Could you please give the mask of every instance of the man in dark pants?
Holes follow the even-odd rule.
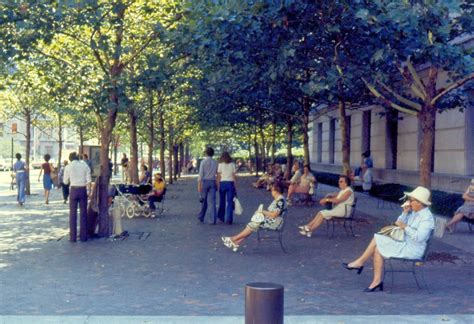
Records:
[[[87,241],[88,236],[87,233],[87,207],[88,193],[91,189],[91,171],[88,165],[80,161],[76,152],[72,152],[69,156],[71,163],[66,166],[64,172],[64,183],[70,185],[69,207],[70,209],[70,218],[69,222],[70,226],[70,242],[76,242],[77,234],[77,210],[78,204],[80,211],[80,241]]]
[[[204,160],[200,163],[198,182],[198,192],[200,193],[203,200],[201,210],[198,216],[199,222],[204,222],[204,218],[206,214],[208,204],[207,203],[207,197],[210,193],[211,200],[210,204],[211,214],[211,220],[212,224],[216,224],[216,193],[217,187],[216,178],[218,165],[216,161],[211,157],[214,155],[214,151],[211,147],[207,147],[205,151],[206,156]]]

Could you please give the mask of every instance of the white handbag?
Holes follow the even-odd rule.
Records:
[[[264,221],[263,208],[263,204],[260,204],[258,209],[256,210],[251,219],[252,222],[255,222],[260,223]]]
[[[233,198],[234,208],[234,214],[237,215],[242,215],[243,211],[242,205],[237,197],[235,197]]]
[[[393,225],[389,225],[382,228],[377,234],[388,236],[397,241],[404,241],[405,234],[404,230],[397,226]]]
[[[314,184],[312,183],[310,183],[310,188],[308,192],[309,195],[313,195],[314,193]]]

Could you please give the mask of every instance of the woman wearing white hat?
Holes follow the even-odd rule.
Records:
[[[342,263],[343,267],[349,270],[357,270],[358,275],[362,272],[365,262],[371,257],[373,257],[374,269],[374,276],[370,286],[363,291],[366,292],[372,292],[378,290],[383,291],[383,272],[384,258],[388,258],[393,257],[415,259],[421,257],[425,250],[427,242],[434,227],[434,218],[428,207],[431,205],[430,198],[430,191],[423,187],[418,187],[411,192],[404,192],[405,196],[410,204],[403,204],[403,212],[398,218],[395,224],[400,228],[404,230],[404,241],[397,241],[388,236],[376,234],[362,255],[355,260],[349,263]]]

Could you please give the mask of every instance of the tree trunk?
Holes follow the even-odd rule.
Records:
[[[138,154],[137,131],[137,118],[136,113],[134,108],[132,107],[129,113],[130,132],[131,148],[131,165],[129,165],[130,180],[134,184],[139,184],[138,167]]]
[[[148,165],[148,169],[151,175],[153,176],[153,164],[154,166],[153,159],[153,154],[154,149],[153,140],[149,140],[148,143],[147,148],[148,146],[148,162],[147,160]],[[152,178],[153,180],[153,177]]]
[[[251,151],[252,147],[252,138],[250,132],[248,135],[248,150],[249,152],[248,157],[248,161],[252,161],[252,155]],[[251,169],[248,170],[251,175],[253,173]],[[248,165],[247,162],[246,165]]]
[[[110,235],[110,228],[108,210],[108,189],[110,177],[109,172],[109,146],[111,139],[113,130],[115,126],[118,108],[118,90],[114,88],[109,91],[109,95],[111,104],[107,117],[107,121],[101,130],[100,166],[100,174],[98,180],[99,196],[99,236],[106,237]]]
[[[152,91],[148,91],[149,99],[149,125],[148,146],[148,165],[150,173],[153,174],[153,167],[154,145],[155,134],[154,127],[154,110],[153,95]]]
[[[309,98],[305,96],[303,99],[303,138],[304,160],[304,164],[306,165],[310,165],[310,161],[309,142],[309,122],[310,106],[311,104]]]
[[[275,148],[276,142],[276,120],[274,117],[272,120],[271,143],[271,164],[273,164],[275,163],[275,159],[276,147]]]
[[[255,130],[254,137],[254,141],[255,159],[255,169],[256,175],[258,178],[259,174],[260,164],[259,151],[259,147],[258,142],[257,133]]]
[[[119,104],[119,93],[118,84],[120,75],[123,70],[123,65],[120,60],[122,39],[123,35],[123,24],[125,9],[121,1],[117,1],[117,10],[113,13],[116,15],[115,32],[115,38],[114,43],[115,49],[113,57],[113,62],[109,71],[110,83],[110,87],[108,91],[109,97],[109,102],[110,106],[108,110],[106,121],[100,129],[100,143],[101,147],[100,154],[100,163],[99,196],[99,236],[110,236],[110,231],[108,209],[108,201],[109,171],[109,147],[114,127],[115,127]]]
[[[291,178],[291,172],[293,161],[292,149],[293,133],[293,121],[292,117],[288,117],[287,120],[287,161],[284,176],[285,179],[288,180]]]
[[[165,149],[166,141],[164,127],[164,113],[160,107],[159,118],[160,138],[160,170],[162,174],[163,179],[166,179],[166,175],[165,156]]]
[[[418,117],[421,129],[421,139],[419,148],[420,152],[420,159],[419,163],[420,173],[420,185],[425,187],[429,189],[431,188],[431,181],[432,159],[433,149],[435,130],[435,125],[436,109],[432,106],[424,105]]]
[[[173,137],[173,129],[171,123],[168,123],[169,135],[168,143],[169,157],[168,165],[169,177],[169,183],[172,184],[173,182]]]
[[[188,161],[190,161],[190,157],[189,142],[188,144],[186,140],[185,148],[184,159],[184,165],[186,166]]]
[[[79,147],[79,153],[80,151],[81,155],[84,150],[84,130],[83,126],[79,126],[79,142],[80,140]]]
[[[58,149],[57,166],[57,170],[59,170],[61,166],[62,152],[63,142],[63,138],[62,133],[63,135],[63,129],[62,118],[61,114],[58,114],[58,145],[59,151]]]
[[[28,174],[27,172],[25,191],[27,195],[31,195],[30,182],[30,178],[29,176],[30,172],[29,168],[30,164],[30,160],[31,140],[31,123],[32,125],[31,116],[31,111],[28,109],[25,110],[26,133],[26,139],[25,137],[26,143],[25,162],[28,167]]]
[[[420,159],[419,163],[420,175],[420,185],[425,187],[431,190],[431,175],[433,163],[433,154],[435,134],[436,107],[430,104],[432,99],[436,96],[436,87],[438,76],[438,69],[434,66],[430,66],[426,88],[427,98],[418,116],[418,118],[421,130],[421,140],[419,145]]]
[[[342,154],[343,174],[350,176],[351,171],[350,162],[350,151],[349,147],[350,139],[350,135],[348,130],[347,123],[345,108],[345,103],[341,96],[338,103],[338,107],[340,119],[341,138],[342,146]]]
[[[118,171],[118,165],[117,161],[118,157],[118,150],[119,142],[120,138],[119,135],[115,135],[114,137],[113,148],[113,163],[114,167],[113,169],[114,175],[117,175]]]
[[[181,177],[181,173],[185,166],[185,150],[183,142],[181,141],[179,144],[179,162],[178,177]]]
[[[266,140],[264,132],[264,126],[263,115],[264,114],[260,113],[259,118],[259,132],[261,140],[261,166],[264,173],[266,169]]]
[[[179,159],[178,155],[179,151],[179,146],[177,145],[173,145],[173,158],[174,180],[176,181],[178,177],[179,169]]]

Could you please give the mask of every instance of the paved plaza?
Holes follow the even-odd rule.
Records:
[[[423,267],[430,290],[418,290],[410,274],[397,274],[393,291],[381,292],[367,294],[361,291],[371,282],[372,266],[369,262],[361,275],[343,269],[340,263],[350,261],[362,252],[377,229],[395,220],[399,212],[396,206],[386,204],[382,207],[374,198],[358,192],[356,238],[347,236],[342,228],[337,228],[335,238],[327,238],[325,226],[308,238],[298,234],[297,226],[307,222],[319,209],[319,205],[290,207],[283,241],[289,253],[283,253],[276,242],[264,242],[257,247],[256,237],[252,236],[236,254],[221,244],[220,237],[234,234],[242,229],[260,203],[267,205],[272,201],[268,191],[251,188],[252,176],[238,178],[238,193],[244,209],[244,215],[235,217],[234,225],[198,223],[197,214],[200,206],[195,177],[184,177],[168,188],[164,215],[158,218],[143,218],[123,219],[123,227],[131,234],[126,240],[103,238],[86,242],[69,243],[68,238],[68,220],[67,205],[63,204],[60,191],[54,190],[50,204],[44,205],[39,184],[33,183],[33,194],[23,208],[16,205],[14,193],[4,183],[0,190],[0,323],[49,322],[59,318],[65,323],[242,323],[244,311],[244,286],[251,282],[275,282],[285,286],[285,323],[447,322],[454,323],[472,323],[474,311],[474,248],[472,242],[474,236],[463,223],[455,234],[434,240],[431,250],[435,257]],[[319,185],[317,197],[336,190],[333,186]]]

